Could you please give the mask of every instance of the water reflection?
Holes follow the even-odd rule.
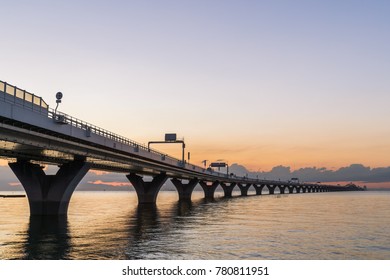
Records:
[[[176,210],[176,215],[181,217],[182,216],[190,216],[192,212],[193,208],[193,204],[192,201],[179,201],[174,204],[172,208]]]
[[[159,213],[156,205],[139,205],[136,210],[131,220],[133,222],[130,226],[130,231],[131,235],[130,238],[134,238],[136,240],[142,240],[149,236],[148,234],[152,231],[156,231],[160,225],[159,217]]]
[[[66,216],[55,217],[35,216],[30,216],[29,226],[27,234],[27,239],[25,245],[25,259],[42,259],[46,260],[53,259],[67,259],[71,246],[71,238],[68,229],[68,221]]]
[[[189,258],[186,243],[185,232],[191,224],[190,219],[197,214],[195,210],[198,205],[209,203],[202,200],[196,202],[186,201],[169,201],[169,203],[161,203],[157,206],[147,205],[141,205],[136,208],[131,217],[128,224],[128,233],[126,238],[128,241],[125,254],[127,259],[182,259]]]
[[[218,197],[213,201],[203,199],[203,193],[197,193],[192,202],[177,202],[177,195],[169,192],[163,192],[156,206],[142,205],[137,207],[137,196],[132,193],[76,193],[68,217],[29,217],[21,211],[28,206],[20,200],[7,200],[0,202],[0,210],[3,214],[0,226],[0,259],[201,259],[389,259],[390,251],[388,243],[390,228],[390,195],[364,194],[312,194],[284,196],[254,196],[227,199]],[[329,238],[329,236],[340,236],[343,238]]]

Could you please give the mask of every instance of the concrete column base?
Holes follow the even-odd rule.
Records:
[[[276,185],[272,185],[271,187],[271,185],[267,185],[268,191],[269,189],[269,194],[272,195],[273,195],[275,191]]]
[[[239,182],[238,187],[240,188],[241,192],[241,196],[246,196],[248,195],[248,191],[249,187],[253,184],[248,183],[250,184],[240,184]]]
[[[199,182],[199,180],[195,178],[196,179],[192,179],[186,184],[183,183],[182,180],[175,178],[171,179],[172,184],[173,183],[177,190],[179,195],[179,201],[191,201],[191,199],[192,193],[194,189]]]
[[[159,191],[168,178],[168,177],[165,173],[161,173],[158,175],[154,176],[152,182],[144,182],[143,177],[138,175],[134,173],[130,173],[130,174],[126,176],[131,183],[135,189],[137,194],[138,200],[138,204],[156,204],[157,196]]]
[[[259,185],[255,184],[253,184],[254,189],[255,187],[256,195],[262,195],[262,191],[265,186],[264,184]]]
[[[78,184],[90,169],[90,164],[80,160],[76,160],[76,161],[65,164],[61,166],[56,175],[46,175],[40,165],[31,163],[27,161],[18,161],[15,163],[9,163],[10,167],[16,176],[20,181],[26,192],[29,202],[31,215],[66,215],[71,197]]]
[[[214,194],[217,187],[218,187],[219,183],[218,181],[213,182],[211,185],[208,185],[207,182],[203,181],[200,181],[199,183],[201,186],[204,192],[206,200],[207,199],[212,199],[214,198]]]
[[[224,191],[224,197],[232,197],[232,192],[234,188],[236,185],[236,183],[229,183],[231,184],[224,183],[220,183],[220,184]]]

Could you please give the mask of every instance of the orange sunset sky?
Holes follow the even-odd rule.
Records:
[[[79,1],[63,1],[57,4],[50,1],[15,1],[2,5],[2,43],[0,55],[0,79],[41,96],[53,107],[57,90],[65,94],[59,110],[141,143],[163,139],[165,132],[176,133],[184,139],[191,154],[190,162],[199,165],[206,159],[212,161],[220,159],[245,166],[249,171],[268,171],[279,165],[287,166],[294,170],[307,167],[323,167],[334,170],[354,164],[361,164],[371,168],[390,167],[390,109],[390,38],[387,33],[390,28],[390,4],[385,1],[156,1],[151,5],[143,1],[97,1],[91,6]],[[156,146],[154,147],[180,158],[180,146]],[[3,159],[0,165],[7,165]]]

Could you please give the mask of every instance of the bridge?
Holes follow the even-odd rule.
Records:
[[[270,194],[275,194],[276,189],[281,193],[302,193],[348,191],[363,190],[355,185],[341,186],[255,179],[227,174],[223,174],[214,170],[194,165],[155,150],[129,139],[63,113],[52,109],[41,97],[4,82],[0,80],[0,157],[9,161],[9,166],[20,181],[26,192],[28,198],[31,215],[66,215],[71,197],[78,184],[90,169],[114,172],[124,173],[135,189],[139,204],[155,204],[159,190],[169,178],[177,190],[181,201],[190,200],[194,188],[199,184],[203,189],[205,198],[213,198],[216,187],[221,186],[225,197],[231,197],[233,189],[237,186],[240,190],[242,196],[246,196],[250,187],[254,188],[257,195],[262,195],[263,189],[267,188]],[[54,175],[46,175],[43,169],[43,165],[58,165],[60,170]],[[145,176],[153,178],[147,182]]]

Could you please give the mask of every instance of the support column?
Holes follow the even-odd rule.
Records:
[[[263,184],[260,185],[260,186],[256,184],[253,184],[254,187],[256,192],[256,195],[262,195],[262,191],[265,185]]]
[[[165,173],[161,173],[158,175],[154,176],[152,182],[144,182],[143,177],[138,175],[134,173],[130,173],[130,174],[126,176],[131,183],[135,189],[137,194],[138,200],[138,204],[156,204],[157,195],[159,191],[168,178],[168,177]]]
[[[296,188],[296,193],[300,193],[301,192],[301,188],[302,187],[298,186]]]
[[[219,184],[219,181],[215,181],[210,185],[206,184],[208,183],[204,181],[200,181],[199,183],[204,191],[205,197],[207,199],[213,199],[214,197],[214,193]]]
[[[239,183],[238,186],[240,188],[241,192],[241,196],[247,196],[248,194],[248,190],[251,185],[252,185],[251,183],[245,184],[243,184]]]
[[[294,192],[294,186],[287,186],[288,190],[289,190],[289,194],[293,194]]]
[[[30,209],[30,215],[66,215],[71,197],[78,184],[90,169],[90,164],[82,160],[76,160],[61,166],[56,175],[46,175],[40,165],[31,163],[27,161],[21,161],[19,160],[15,163],[9,163],[10,167],[16,176],[20,181],[26,192],[29,201]]]
[[[267,185],[268,191],[269,189],[269,194],[272,195],[274,194],[275,189],[277,185],[274,185],[270,186],[272,185]]]
[[[224,197],[232,197],[232,192],[234,188],[237,184],[235,183],[229,183],[231,184],[224,183],[220,183],[220,184],[224,191]]]
[[[179,195],[179,201],[191,201],[191,196],[194,189],[199,182],[200,181],[196,178],[192,179],[186,184],[183,183],[182,180],[175,178],[171,179],[172,184],[173,183],[177,190]]]

